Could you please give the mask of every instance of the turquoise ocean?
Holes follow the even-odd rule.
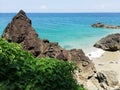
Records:
[[[52,42],[59,42],[59,46],[60,44],[63,48],[70,49],[76,48],[79,49],[84,49],[82,50],[86,53],[92,52],[95,50],[96,50],[93,46],[95,43],[103,37],[107,36],[107,35],[116,33],[120,33],[120,29],[114,29],[96,28],[92,28],[91,25],[98,22],[101,22],[108,25],[120,25],[120,13],[27,13],[27,15],[32,21],[32,25],[33,27],[39,35],[40,38],[44,39],[48,39]],[[12,19],[16,14],[17,13],[0,13],[0,35],[2,34],[4,30],[7,25]]]

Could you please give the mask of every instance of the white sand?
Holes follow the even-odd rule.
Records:
[[[93,58],[92,59],[94,63],[97,70],[98,71],[104,70],[105,71],[115,71],[117,73],[117,77],[120,83],[120,51],[116,51],[118,52],[104,52],[102,56],[101,57]]]

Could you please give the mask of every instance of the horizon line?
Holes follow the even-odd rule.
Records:
[[[57,14],[62,13],[120,13],[120,12],[27,12],[27,11],[24,13],[59,13]],[[1,13],[18,13],[20,11],[16,12],[0,12]]]

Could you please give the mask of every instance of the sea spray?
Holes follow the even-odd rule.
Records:
[[[105,51],[101,49],[98,49],[89,53],[87,53],[87,55],[90,59],[94,58],[98,58],[102,56],[105,52]]]

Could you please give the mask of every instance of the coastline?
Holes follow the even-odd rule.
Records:
[[[104,90],[115,90],[115,89],[118,90],[115,88],[120,88],[120,69],[119,71],[120,65],[120,51],[113,52],[105,51],[101,50],[103,49],[99,50],[101,49],[96,49],[96,51],[92,52],[91,51],[88,55],[87,53],[86,56],[88,56],[92,62],[93,62],[97,72],[98,74],[99,72],[104,74],[107,78],[107,80],[109,83],[111,87],[106,87],[107,89]],[[88,90],[98,90],[99,87],[99,90],[103,90],[105,89],[100,88],[100,87],[97,82],[98,81],[96,81],[93,79],[89,80],[88,80],[86,85],[85,85]],[[92,56],[96,55],[99,57],[93,57],[91,56],[94,55]],[[92,54],[92,55],[89,55],[91,52]],[[96,75],[95,76],[96,78]]]
[[[88,51],[90,52],[86,53],[86,57],[87,56],[91,59],[98,58],[102,56],[105,52],[104,50],[96,48],[92,48],[94,49],[90,49],[93,51]]]
[[[80,72],[81,77],[79,77],[79,79],[84,78],[83,81],[87,83],[87,81],[92,81],[93,78],[97,83],[100,88],[104,88],[100,85],[104,82],[106,83],[103,83],[109,87],[109,84],[105,82],[110,80],[106,78],[108,78],[109,77],[104,77],[104,73],[101,72],[104,71],[113,71],[117,74],[113,75],[116,76],[116,75],[120,76],[119,68],[120,64],[119,61],[120,63],[119,57],[120,59],[120,52],[107,52],[92,46],[94,40],[89,38],[92,37],[88,35],[87,38],[85,33],[84,35],[83,33],[84,37],[86,37],[89,42],[88,44],[86,41],[86,39],[80,37],[76,37],[79,38],[76,42],[76,38],[70,39],[72,38],[68,39],[73,42],[69,42],[69,44],[65,47],[73,47],[77,49],[74,49],[68,50],[61,47],[58,43],[54,42],[50,42],[50,41],[45,39],[43,40],[39,38],[38,39],[38,35],[35,31],[31,26],[32,24],[30,19],[26,16],[24,11],[20,11],[13,19],[11,23],[6,27],[9,27],[5,29],[5,33],[3,33],[2,37],[3,37],[10,41],[18,42],[22,44],[24,49],[25,49],[32,52],[36,57],[43,57],[58,58],[56,59],[72,62],[70,61],[75,62],[76,65],[80,68],[82,72]],[[21,28],[20,35],[18,35],[17,30],[18,28],[18,31],[20,26]],[[84,39],[80,41],[82,42],[86,42],[85,43],[79,43],[80,39]],[[83,44],[84,48],[79,49],[80,45],[81,47]],[[13,30],[13,34],[10,33],[9,30]],[[13,37],[12,35],[16,35],[15,39],[11,37]],[[21,21],[21,25],[16,22]],[[18,16],[23,18],[23,19],[20,18],[18,19],[17,20]],[[29,27],[30,28],[26,30],[25,27]],[[98,80],[102,78],[102,82]],[[21,38],[24,39],[25,37],[25,40],[21,40]],[[12,28],[11,26],[17,26]],[[116,78],[120,80],[120,77]],[[70,37],[73,35],[75,34],[71,34]],[[90,84],[92,87],[95,86]],[[79,47],[76,47],[76,43],[77,45]],[[76,74],[79,74],[79,72],[77,73],[76,71]],[[23,25],[22,24],[26,24],[25,26]],[[24,38],[22,37],[23,35],[24,37]],[[87,55],[89,57],[86,57]],[[25,35],[22,34],[24,33]],[[117,68],[116,66],[117,63]],[[86,33],[86,31],[84,32]],[[27,35],[26,33],[27,31]],[[8,36],[9,34],[9,38]],[[68,36],[67,34],[66,36]],[[91,44],[89,44],[90,42]],[[24,19],[24,22],[23,20]],[[22,26],[24,27],[21,27]],[[93,33],[92,34],[93,36]],[[19,36],[21,37],[18,37]],[[86,56],[85,55],[86,53]],[[111,65],[112,64],[114,65]],[[113,68],[114,67],[116,68]]]

